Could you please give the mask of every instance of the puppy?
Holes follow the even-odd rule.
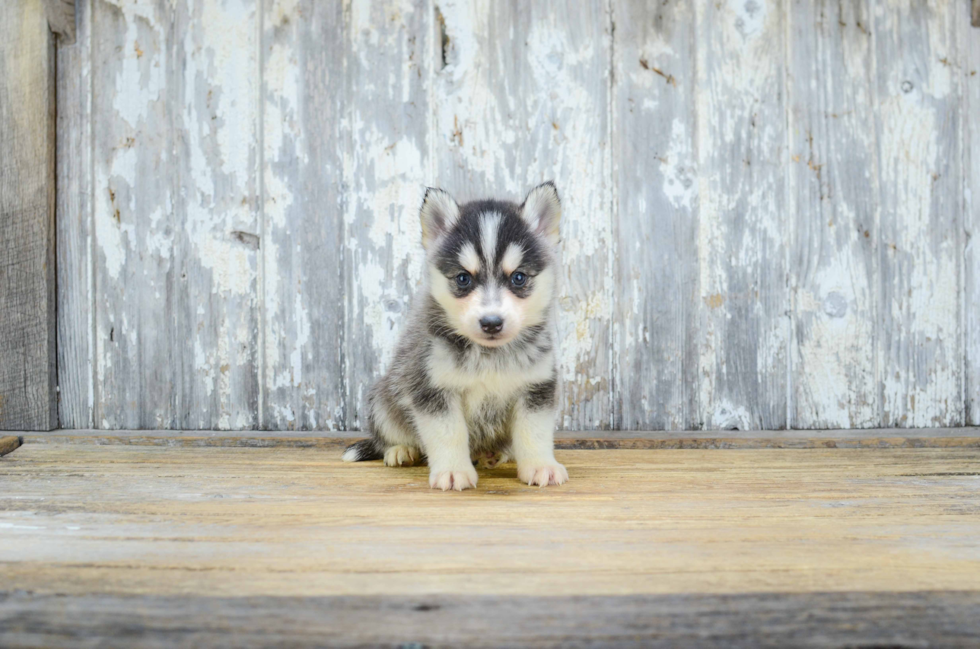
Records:
[[[556,257],[561,207],[555,184],[547,182],[531,190],[522,204],[492,200],[477,201],[459,205],[445,190],[427,189],[420,212],[423,246],[426,253],[427,282],[403,332],[390,370],[369,393],[367,420],[370,437],[347,447],[342,459],[348,462],[382,459],[387,466],[412,466],[427,457],[430,470],[429,481],[431,488],[462,490],[477,486],[476,460],[486,467],[511,460],[516,461],[519,480],[531,485],[560,485],[569,479],[566,469],[554,457],[553,447],[557,378],[553,317],[556,288]]]

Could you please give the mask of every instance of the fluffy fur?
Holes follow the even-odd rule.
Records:
[[[553,442],[557,381],[553,323],[556,276],[555,250],[558,240],[561,208],[555,184],[548,182],[533,189],[522,204],[485,199],[460,206],[446,191],[428,189],[420,211],[423,245],[426,252],[427,282],[401,336],[391,369],[370,391],[368,409],[369,438],[349,446],[342,457],[347,462],[382,459],[388,466],[411,466],[427,458],[432,488],[462,490],[476,486],[478,478],[473,462],[485,467],[516,460],[519,479],[531,485],[559,485],[569,479],[565,468],[554,459]]]

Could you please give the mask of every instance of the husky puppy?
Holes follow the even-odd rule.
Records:
[[[390,371],[369,392],[367,424],[370,437],[347,447],[342,459],[351,462],[382,459],[387,466],[410,466],[427,457],[430,470],[429,481],[431,488],[462,490],[475,487],[478,479],[474,459],[488,466],[514,459],[520,480],[530,485],[560,485],[569,479],[566,469],[553,457],[557,370],[552,318],[556,286],[556,255],[561,207],[555,184],[547,182],[531,190],[522,204],[492,200],[477,201],[459,205],[445,190],[427,189],[420,212],[423,246],[426,252],[427,282],[403,330]]]

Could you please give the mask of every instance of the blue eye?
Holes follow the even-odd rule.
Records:
[[[458,287],[463,288],[468,287],[471,283],[472,279],[468,272],[460,272],[455,278],[456,283]]]
[[[512,284],[516,287],[523,287],[527,281],[527,277],[524,273],[520,272],[514,272],[511,277]]]

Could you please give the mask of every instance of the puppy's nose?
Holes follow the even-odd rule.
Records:
[[[488,334],[495,334],[500,332],[503,327],[503,319],[499,316],[491,315],[482,317],[479,322],[482,330],[483,331]]]

